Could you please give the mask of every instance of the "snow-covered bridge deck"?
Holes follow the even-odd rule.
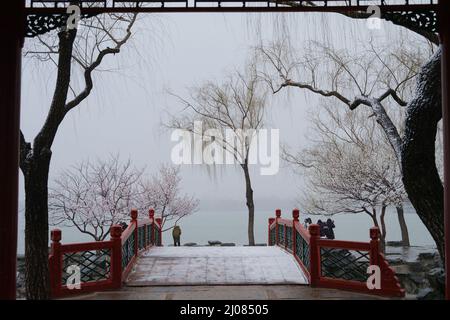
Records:
[[[395,273],[380,251],[380,231],[375,227],[370,229],[370,242],[361,242],[321,239],[318,225],[310,225],[307,230],[299,221],[299,209],[294,209],[292,219],[281,219],[281,211],[277,209],[276,218],[269,218],[268,235],[269,246],[261,247],[161,247],[161,218],[155,218],[153,209],[149,211],[149,218],[138,220],[138,210],[131,211],[132,220],[124,232],[120,226],[112,226],[110,241],[72,244],[61,244],[61,230],[52,230],[52,248],[49,260],[51,271],[52,297],[56,298],[93,293],[88,299],[102,299],[106,298],[123,299],[133,298],[146,299],[181,299],[189,295],[191,299],[206,297],[249,298],[255,294],[262,295],[269,299],[296,299],[347,298],[358,299],[368,294],[391,297],[404,297],[405,293]],[[79,290],[72,290],[66,285],[67,269],[73,262],[74,253],[82,267],[82,282]],[[374,291],[367,287],[366,267],[371,263],[378,266],[382,274],[380,291]],[[352,290],[360,293],[347,293],[338,290]],[[314,282],[314,287],[308,286],[308,281]]]
[[[307,278],[292,256],[276,246],[269,247],[156,247],[142,254],[133,269],[126,282],[126,286],[149,286],[198,285],[234,285],[238,284],[253,285],[284,284],[308,284]]]

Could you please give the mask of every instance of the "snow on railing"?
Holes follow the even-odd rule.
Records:
[[[292,254],[308,278],[310,286],[354,291],[385,296],[403,297],[406,293],[401,287],[398,279],[380,251],[380,233],[378,227],[370,228],[370,242],[361,242],[324,239],[320,237],[320,227],[316,224],[309,225],[308,229],[299,222],[299,209],[293,209],[293,220],[281,219],[281,210],[276,209],[276,218],[269,218],[268,239],[270,245],[277,245]],[[378,267],[380,278],[380,288],[369,289],[367,282],[370,275],[368,271],[370,266]]]
[[[120,225],[113,225],[110,230],[110,240],[104,241],[69,244],[61,244],[62,232],[58,229],[51,230],[51,250],[49,258],[49,264],[51,295],[54,298],[77,294],[120,288],[131,270],[139,254],[153,246],[161,246],[161,218],[154,218],[154,210],[150,209],[148,218],[138,220],[138,210],[131,210],[131,222],[124,231]]]

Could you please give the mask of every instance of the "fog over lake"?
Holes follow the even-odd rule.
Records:
[[[247,214],[246,210],[201,208],[198,212],[184,219],[180,224],[182,229],[181,244],[192,242],[201,245],[206,245],[208,240],[217,240],[222,242],[233,243],[237,245],[244,245],[248,244],[247,231]],[[335,222],[335,230],[336,239],[342,240],[369,241],[369,230],[373,225],[371,220],[366,214],[339,214],[331,217]],[[435,246],[434,241],[413,209],[410,205],[405,205],[405,217],[409,230],[411,246]],[[267,243],[267,236],[268,218],[276,216],[274,210],[257,208],[255,214],[255,239],[257,243]],[[395,208],[389,208],[386,213],[387,235],[387,241],[401,241],[400,232]],[[62,243],[93,241],[90,237],[73,228],[60,228],[62,232]],[[19,254],[24,254],[24,220],[22,214],[19,223],[19,245],[18,250]],[[163,245],[172,245],[171,231],[163,233]],[[282,217],[291,219],[291,209],[282,207]],[[328,217],[310,216],[314,223],[319,219],[326,220]],[[301,214],[300,218],[302,222],[307,217]]]

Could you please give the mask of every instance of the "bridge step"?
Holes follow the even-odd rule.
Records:
[[[304,285],[308,284],[307,278],[291,255],[276,247],[156,247],[143,254],[138,261],[126,282],[126,286],[156,286],[191,285],[234,285],[238,284],[247,285],[298,284]]]

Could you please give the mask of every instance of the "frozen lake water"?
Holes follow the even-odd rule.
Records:
[[[202,209],[196,213],[180,221],[182,232],[181,243],[193,242],[206,245],[208,240],[218,240],[224,242],[230,242],[240,245],[248,244],[247,231],[247,213],[244,207],[242,210],[208,210]],[[336,226],[335,231],[336,239],[360,241],[369,241],[369,229],[373,224],[369,216],[364,214],[341,214],[332,216]],[[415,246],[427,246],[434,245],[432,238],[418,216],[410,206],[405,206],[405,216],[409,229],[411,244]],[[268,218],[275,216],[275,209],[257,209],[255,216],[255,238],[257,243],[266,243]],[[401,239],[396,212],[394,208],[389,208],[386,215],[387,241],[397,241]],[[90,237],[80,233],[75,228],[62,228],[62,243],[92,241]],[[19,222],[19,244],[18,251],[20,255],[24,252],[24,222],[23,211],[21,211]],[[163,234],[163,242],[166,246],[172,243],[170,231]],[[292,209],[282,208],[282,217],[291,218]],[[311,216],[314,223],[319,219],[326,219],[325,217]],[[307,216],[301,213],[299,218],[303,222]]]
[[[248,243],[247,232],[247,213],[245,210],[213,211],[202,210],[191,216],[186,218],[179,223],[183,230],[182,237],[182,243],[193,242],[200,244],[206,244],[208,240],[218,240],[224,242],[233,242],[240,246]],[[331,217],[335,222],[336,227],[335,230],[336,239],[360,241],[369,241],[369,229],[374,225],[369,216],[365,214],[339,214]],[[405,207],[405,217],[409,230],[411,244],[417,246],[434,245],[434,242],[430,235],[418,216],[411,207]],[[268,217],[275,217],[275,210],[260,210],[256,209],[255,218],[255,238],[258,243],[267,243],[267,233]],[[387,236],[387,241],[396,241],[401,240],[400,229],[396,212],[394,208],[390,208],[386,214]],[[314,223],[319,219],[326,220],[328,217],[318,216],[308,216],[300,213],[300,221],[303,222],[306,217],[311,217]],[[287,218],[292,218],[291,209],[282,210],[282,217]],[[166,245],[171,243],[171,235],[169,234],[164,237],[163,241]]]

